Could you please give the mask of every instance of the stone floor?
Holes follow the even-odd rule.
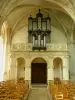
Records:
[[[27,100],[50,100],[48,95],[47,88],[48,87],[32,87],[32,90],[31,88],[30,93]]]

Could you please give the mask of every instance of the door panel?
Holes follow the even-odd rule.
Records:
[[[44,83],[42,84],[47,83],[47,67],[46,63],[32,63],[31,74],[31,83]]]

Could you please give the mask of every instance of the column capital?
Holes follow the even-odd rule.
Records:
[[[69,57],[69,55],[67,55],[62,58],[68,59]]]

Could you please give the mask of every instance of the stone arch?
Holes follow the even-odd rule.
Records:
[[[38,58],[34,58],[32,62],[33,63],[41,63],[39,62],[43,63],[46,63],[46,61],[41,57],[36,57]]]
[[[35,59],[39,58],[44,60],[47,64],[47,67],[48,65],[47,61],[48,63],[48,59],[45,57],[43,57],[39,56],[41,57],[37,56],[32,58],[31,57],[30,63],[31,61],[30,65]]]
[[[63,72],[63,67],[62,69],[63,64],[62,59],[59,57],[55,57],[53,61],[54,71],[54,79],[58,78],[61,79],[62,79],[63,75],[62,76]]]
[[[17,71],[17,79],[22,78],[26,77],[25,76],[25,59],[22,57],[20,57],[16,59],[16,63]]]
[[[40,57],[37,57],[34,59],[33,60],[31,63],[31,83],[41,83],[46,84],[47,82],[47,63],[44,59]]]
[[[54,68],[59,67],[60,67],[60,64],[62,68],[63,63],[61,58],[60,57],[56,57],[55,59],[54,57],[53,64]]]
[[[19,58],[23,58],[25,61],[25,57],[21,55],[16,56],[15,54],[15,60],[17,60]]]

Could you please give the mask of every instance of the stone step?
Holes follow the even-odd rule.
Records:
[[[47,88],[47,84],[32,84],[32,88]]]
[[[44,87],[39,86],[41,87],[37,86],[39,87],[35,86],[36,87],[33,86],[30,91],[30,93],[27,100],[49,100],[48,91],[47,93],[47,89],[48,88]]]

